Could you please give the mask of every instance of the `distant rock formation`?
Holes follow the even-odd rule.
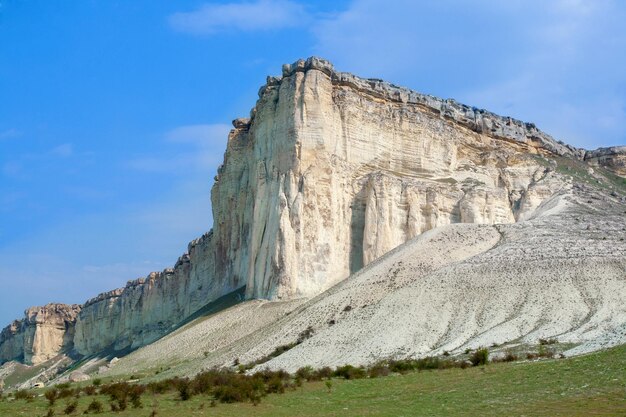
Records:
[[[0,332],[0,358],[3,362],[7,360],[18,360],[28,364],[36,365],[51,359],[60,353],[72,350],[74,335],[74,324],[81,309],[80,305],[48,304],[42,307],[31,307],[25,311],[25,318],[15,321]]]
[[[620,146],[618,147],[600,148],[596,150],[586,152],[584,158],[589,164],[603,167],[608,169],[618,176],[626,177],[626,146]]]
[[[125,350],[151,343],[212,300],[245,286],[247,298],[284,299],[315,296],[408,240],[428,230],[453,223],[511,223],[529,218],[542,202],[559,191],[571,187],[571,182],[558,172],[556,158],[588,162],[624,176],[625,152],[623,147],[586,151],[559,142],[530,124],[451,101],[428,96],[379,80],[362,78],[336,71],[328,61],[313,57],[283,67],[282,77],[269,77],[249,118],[236,119],[211,195],[214,224],[212,231],[190,244],[188,250],[172,268],[129,283],[125,287],[99,295],[82,306],[55,307],[69,313],[58,317],[47,313],[47,306],[4,329],[0,338],[0,362],[16,359],[35,364],[69,349],[80,355],[93,355],[106,349]]]

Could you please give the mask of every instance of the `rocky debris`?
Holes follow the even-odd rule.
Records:
[[[89,375],[86,374],[79,371],[73,371],[69,376],[69,381],[72,382],[82,382],[87,381],[91,379]]]
[[[556,339],[565,346],[578,346],[565,354],[579,354],[626,342],[626,282],[626,227],[625,204],[606,199],[606,194],[592,187],[579,185],[548,198],[535,211],[532,217],[521,222],[497,225],[453,224],[430,230],[389,252],[350,277],[314,298],[298,303],[250,301],[195,322],[121,359],[111,376],[154,369],[156,363],[176,364],[169,375],[192,374],[203,368],[251,363],[272,353],[279,347],[295,343],[305,331],[311,336],[260,367],[293,371],[308,364],[313,367],[370,364],[384,358],[413,358],[448,353],[456,355],[475,348],[514,343],[535,346],[543,340]]]

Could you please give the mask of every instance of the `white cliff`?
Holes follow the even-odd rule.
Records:
[[[76,319],[68,322],[60,349],[57,337],[24,343],[30,337],[18,337],[20,322],[5,328],[0,339],[0,362],[14,359],[39,360],[48,356],[34,353],[59,351],[70,345],[78,355],[92,355],[104,351],[126,351],[155,341],[208,303],[245,286],[245,297],[275,300],[315,296],[409,240],[429,230],[454,223],[505,224],[530,219],[543,201],[573,185],[558,170],[558,160],[574,161],[588,169],[584,159],[624,175],[622,151],[587,152],[559,142],[529,124],[447,100],[425,95],[378,80],[366,79],[335,71],[329,62],[315,58],[284,66],[282,77],[269,77],[249,118],[235,120],[211,195],[214,224],[212,231],[192,243],[173,268],[128,283],[126,287],[105,293],[86,302]]]
[[[72,349],[74,334],[74,323],[81,307],[77,305],[49,304],[42,307],[32,307],[26,310],[24,319],[15,321],[0,332],[0,363],[9,360],[20,360],[27,364],[37,365]]]

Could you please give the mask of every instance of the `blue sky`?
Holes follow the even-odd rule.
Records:
[[[99,292],[122,286],[127,281],[173,264],[189,241],[211,228],[209,192],[217,166],[221,162],[231,119],[247,115],[267,74],[279,74],[281,64],[315,54],[332,60],[338,69],[387,80],[427,93],[457,100],[534,123],[557,138],[586,149],[626,143],[626,4],[617,0],[473,0],[376,1],[372,0],[313,1],[282,0],[218,1],[98,1],[0,0],[0,326],[20,316],[26,307],[52,301],[80,303]]]

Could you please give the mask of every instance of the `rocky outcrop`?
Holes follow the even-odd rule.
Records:
[[[259,93],[260,97],[248,120],[237,120],[213,192],[216,245],[223,261],[222,271],[247,288],[247,297],[273,299],[315,295],[407,240],[434,227],[461,222],[486,223],[507,223],[527,217],[542,200],[565,185],[544,156],[559,155],[575,158],[581,154],[577,149],[561,144],[531,125],[445,100],[419,94],[379,80],[367,80],[335,71],[327,61],[313,58],[283,67],[283,77],[270,77]]]
[[[173,268],[157,273],[151,273],[145,278],[128,282],[124,288],[101,294],[85,303],[77,320],[74,341],[74,347],[77,353],[87,355],[109,349],[117,351],[134,348],[150,343],[168,332],[180,322],[212,300],[235,289],[217,277],[214,268],[215,251],[212,242],[212,233],[207,233],[201,238],[189,243],[188,254],[181,256]]]
[[[600,148],[593,151],[587,151],[584,158],[591,165],[603,167],[622,177],[626,177],[626,146]]]
[[[245,286],[246,298],[287,299],[317,295],[401,244],[433,228],[455,223],[512,223],[530,218],[543,200],[572,186],[558,170],[555,158],[580,161],[587,159],[620,172],[620,152],[589,153],[557,141],[530,124],[472,107],[425,95],[379,80],[361,78],[335,70],[328,61],[312,58],[284,66],[282,76],[268,78],[249,117],[234,120],[223,163],[219,169],[211,194],[214,225],[212,231],[192,243],[174,267],[128,283],[126,287],[105,293],[84,303],[73,327],[69,321],[61,343],[51,342],[52,348],[34,350],[50,352],[71,346],[79,355],[90,355],[109,350],[122,351],[148,344],[172,330],[175,326],[214,299]],[[41,358],[24,341],[21,321],[4,330],[0,345],[3,360]]]
[[[48,304],[42,307],[32,307],[26,310],[24,319],[14,321],[0,333],[0,363],[12,360],[20,360],[27,364],[37,365],[72,349],[74,336],[74,325],[81,308],[77,305],[53,304]]]

